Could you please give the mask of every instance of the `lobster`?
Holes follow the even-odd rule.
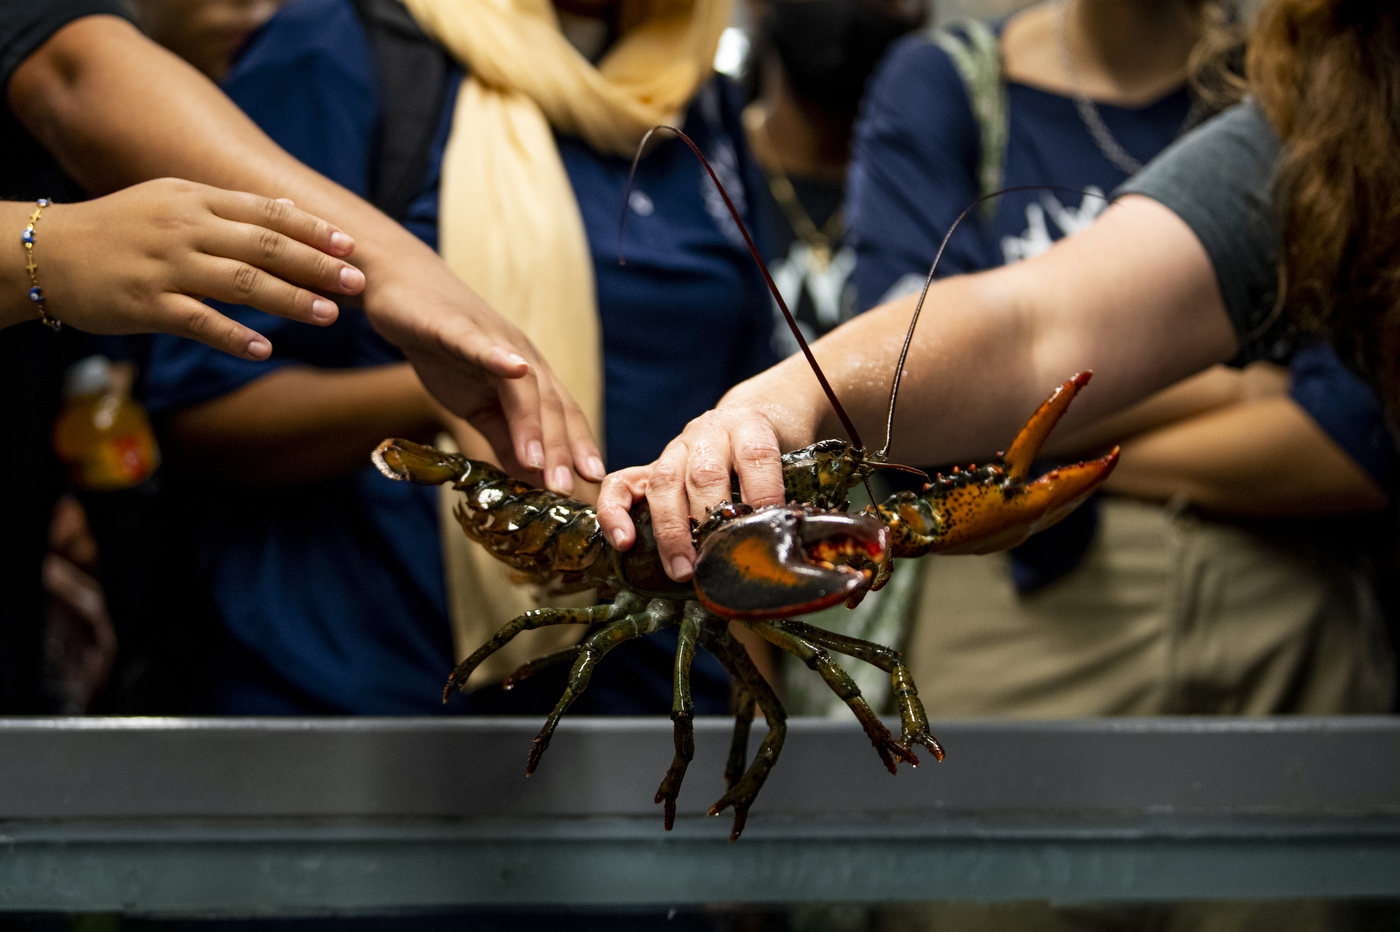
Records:
[[[851,440],[825,440],[781,457],[787,503],[757,509],[738,501],[721,503],[692,525],[697,557],[691,582],[671,581],[660,561],[644,500],[631,508],[638,542],[624,553],[607,544],[592,506],[522,482],[488,463],[400,439],[384,440],[372,454],[373,463],[388,478],[426,484],[450,483],[465,496],[453,511],[465,534],[513,569],[519,578],[561,594],[594,589],[610,601],[584,608],[538,608],[512,619],[453,670],[443,692],[464,688],[477,666],[523,631],[559,624],[587,624],[591,629],[579,643],[526,663],[502,683],[508,689],[537,671],[570,662],[566,688],[535,739],[526,761],[527,776],[535,771],[558,724],[607,652],[623,642],[679,625],[673,684],[674,757],[656,793],[668,831],[674,823],[678,793],[694,752],[690,667],[698,646],[713,652],[737,684],[735,727],[725,771],[727,793],[708,810],[711,817],[733,807],[732,841],[740,838],[751,806],[780,754],[786,732],[784,707],[728,625],[736,620],[814,669],[853,712],[890,773],[903,761],[917,767],[916,745],[944,759],[906,666],[897,650],[825,630],[794,617],[844,602],[851,607],[889,580],[894,560],[936,553],[986,553],[1011,547],[1063,517],[1090,495],[1116,465],[1118,451],[1027,480],[1032,462],[1046,437],[1091,375],[1085,371],[1064,382],[1035,412],[1005,453],[985,464],[934,475],[919,492],[902,491],[853,515],[847,495],[879,469],[917,470],[885,463],[885,451],[868,453],[821,372],[723,187],[696,146],[680,130],[659,126],[677,135],[699,156],[732,214]],[[830,655],[834,652],[866,661],[889,674],[902,723],[897,740],[862,696],[854,681]],[[756,706],[764,712],[768,730],[751,763],[747,751]],[[902,356],[891,389],[890,424],[904,360]]]

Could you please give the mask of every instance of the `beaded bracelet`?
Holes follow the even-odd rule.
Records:
[[[44,301],[42,289],[39,285],[37,275],[37,266],[34,260],[33,253],[35,230],[43,209],[50,205],[51,201],[41,197],[37,202],[36,210],[29,216],[29,223],[21,235],[21,240],[26,252],[27,262],[26,268],[31,282],[29,294],[30,300],[36,304],[41,319],[46,326],[55,331],[61,330],[62,323],[48,314]]]

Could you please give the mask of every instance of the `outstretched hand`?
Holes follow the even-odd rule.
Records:
[[[767,409],[747,405],[714,409],[690,422],[651,465],[621,470],[605,478],[596,509],[607,539],[619,550],[627,550],[635,543],[636,531],[628,511],[635,502],[647,500],[662,562],[671,578],[679,582],[691,578],[695,558],[690,521],[691,517],[699,518],[719,502],[732,499],[731,473],[738,475],[741,499],[755,507],[783,502],[785,497],[781,463],[781,443],[778,430]]]
[[[502,467],[513,475],[567,495],[573,490],[573,473],[593,482],[602,481],[606,471],[585,414],[528,338],[459,279],[433,252],[419,245],[398,252],[393,263],[376,262],[370,269],[370,282],[363,298],[364,309],[378,332],[401,349],[428,390],[446,409],[470,423],[493,446]]]
[[[364,289],[364,275],[344,259],[355,249],[352,239],[336,227],[294,207],[291,203],[174,179],[144,182],[89,202],[46,206],[37,227],[34,256],[49,315],[80,330],[108,334],[163,332],[193,339],[245,359],[262,360],[272,353],[266,337],[208,307],[203,298],[246,304],[276,315],[312,324],[329,324],[338,317],[337,305],[309,289],[348,297]],[[33,316],[33,309],[12,304],[5,315],[6,324]],[[29,212],[33,205],[11,205]]]

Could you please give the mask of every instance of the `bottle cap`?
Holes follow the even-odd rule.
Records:
[[[111,384],[112,372],[111,362],[106,356],[94,355],[85,358],[71,365],[66,373],[63,393],[65,397],[92,395],[107,391]]]

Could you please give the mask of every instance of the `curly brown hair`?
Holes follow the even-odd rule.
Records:
[[[1284,230],[1279,283],[1289,311],[1297,322],[1332,339],[1341,358],[1378,386],[1393,418],[1400,409],[1400,4],[1375,0],[1275,0],[1262,10],[1248,50],[1247,69],[1250,87],[1285,146],[1274,185]]]

